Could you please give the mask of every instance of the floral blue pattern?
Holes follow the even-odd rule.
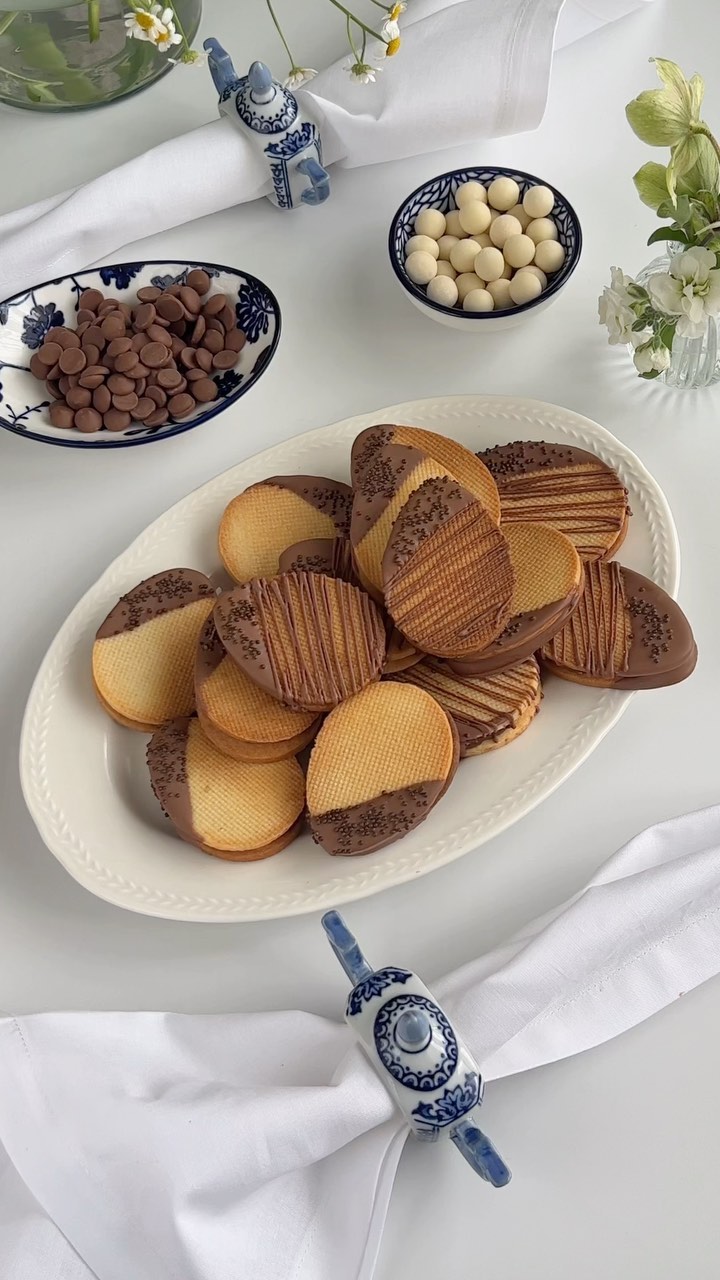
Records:
[[[43,304],[35,303],[23,319],[22,330],[22,337],[24,344],[32,350],[36,350],[41,346],[46,335],[52,327],[62,326],[64,322],[63,312],[59,310],[54,302]]]
[[[347,1016],[354,1016],[360,1012],[364,1004],[369,1002],[378,996],[389,987],[395,984],[404,984],[412,977],[411,973],[403,969],[391,967],[386,967],[373,973],[354,987],[349,996],[346,1010]]]
[[[120,289],[125,289],[129,287],[131,280],[141,272],[142,268],[142,264],[120,264],[122,265],[104,267],[99,269],[99,274],[102,281],[106,286],[114,283]]]
[[[34,287],[3,301],[0,311],[0,427],[29,439],[76,448],[118,448],[171,437],[206,422],[247,393],[262,374],[276,351],[282,325],[278,303],[270,290],[255,277],[231,267],[194,262],[158,261],[146,263],[124,263],[70,274]],[[220,371],[214,378],[218,391],[215,401],[197,407],[191,417],[151,427],[133,421],[125,431],[113,433],[102,430],[91,434],[53,427],[47,413],[49,400],[40,398],[46,390],[29,369],[30,358],[53,328],[67,323],[74,325],[80,295],[88,288],[99,288],[109,297],[134,303],[138,288],[186,282],[189,271],[202,267],[216,282],[213,286],[242,307],[247,340],[239,357],[239,368]]]
[[[413,1109],[412,1115],[425,1122],[428,1131],[444,1127],[459,1119],[474,1107],[480,1101],[480,1079],[476,1073],[468,1072],[463,1083],[447,1089],[433,1102],[421,1103]]]
[[[252,91],[247,77],[243,77],[239,82],[221,95],[221,102],[226,100],[234,91],[235,95],[235,108],[238,116],[247,127],[260,134],[272,134],[287,130],[298,116],[298,102],[291,93],[280,88],[276,87],[277,109],[270,114],[264,104],[262,116],[258,113],[258,109],[251,96]]]
[[[253,342],[257,341],[261,334],[266,334],[272,313],[272,302],[266,289],[260,282],[254,281],[243,284],[240,289],[238,295],[239,300],[236,305],[236,314],[237,322],[244,332],[248,341]]]
[[[458,1059],[458,1044],[450,1023],[442,1011],[432,1000],[418,994],[401,994],[389,999],[381,1008],[376,1016],[373,1029],[375,1048],[382,1063],[394,1079],[409,1089],[423,1092],[437,1089],[447,1083],[456,1067]],[[423,1010],[432,1028],[432,1040],[421,1062],[411,1059],[395,1042],[395,1028],[403,1013],[409,1010]]]

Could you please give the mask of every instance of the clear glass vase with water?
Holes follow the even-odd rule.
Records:
[[[708,315],[704,334],[697,338],[674,337],[669,366],[656,380],[676,389],[692,389],[710,386],[720,380],[720,357],[718,335],[718,318]],[[669,252],[655,259],[636,275],[636,283],[646,289],[650,276],[667,273],[673,256],[673,249]],[[674,252],[679,252],[683,246],[679,246]]]

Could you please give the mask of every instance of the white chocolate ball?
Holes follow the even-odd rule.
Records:
[[[454,209],[449,211],[446,216],[446,225],[445,230],[446,234],[450,234],[458,238],[462,238],[466,235],[460,223],[459,210]]]
[[[413,282],[419,285],[426,285],[437,275],[437,261],[431,254],[421,251],[410,254],[405,263],[406,273]]]
[[[427,297],[432,301],[447,307],[454,307],[458,300],[458,290],[455,281],[444,275],[438,275],[429,282],[427,289]]]
[[[503,271],[500,279],[509,279],[514,275],[514,271],[510,264],[505,261]]]
[[[406,257],[415,252],[428,252],[437,260],[439,253],[438,242],[426,235],[414,235],[408,239],[405,249]]]
[[[490,212],[491,214],[491,226],[501,215],[499,210],[491,208]]]
[[[537,245],[535,253],[535,263],[544,273],[554,273],[562,267],[565,259],[565,249],[556,240],[544,240]]]
[[[502,214],[492,222],[489,233],[492,243],[497,247],[502,249],[507,239],[512,236],[521,235],[522,229],[520,222],[514,217],[509,214]]]
[[[535,244],[527,235],[520,233],[507,238],[503,246],[503,253],[506,261],[512,268],[521,268],[530,264],[533,260],[536,250]]]
[[[516,204],[509,212],[510,215],[515,217],[520,222],[522,231],[524,231],[531,220],[532,220],[530,216],[525,210],[522,204]]]
[[[509,281],[510,296],[515,305],[522,305],[538,298],[542,291],[541,283],[536,277],[525,272],[520,272]]]
[[[481,202],[487,204],[488,199],[485,187],[480,183],[476,181],[469,181],[457,187],[455,194],[455,203],[459,211],[469,203],[475,201]]]
[[[463,310],[470,312],[486,312],[494,310],[494,301],[492,296],[486,289],[482,288],[473,290],[467,293],[463,301]]]
[[[546,186],[538,185],[528,189],[523,198],[523,208],[532,220],[548,216],[551,212],[555,202],[554,193]]]
[[[477,234],[474,238],[481,248],[487,247],[492,245],[492,241],[489,234],[486,232]]]
[[[469,292],[484,289],[485,283],[473,272],[467,272],[458,275],[455,282],[458,289],[458,295],[460,303],[463,303],[465,298]]]
[[[416,234],[426,235],[437,240],[445,233],[446,227],[445,215],[440,211],[431,207],[425,207],[416,217],[414,228]]]
[[[458,237],[450,234],[445,234],[436,242],[432,242],[437,245],[438,251],[438,255],[441,260],[449,261],[451,250],[458,241]]]
[[[520,274],[522,272],[526,272],[534,275],[540,282],[543,289],[545,289],[547,285],[547,275],[534,264],[531,265],[527,265],[520,268],[516,274]]]
[[[491,220],[489,207],[477,200],[469,202],[460,209],[460,225],[466,233],[472,235],[485,232],[490,225]]]
[[[452,249],[450,255],[450,261],[454,268],[460,273],[473,271],[475,259],[481,248],[474,239],[459,240]]]
[[[524,232],[537,244],[545,240],[557,241],[558,237],[558,232],[555,224],[550,218],[539,218],[530,222]]]
[[[437,263],[437,277],[444,276],[453,280],[456,278],[457,272],[450,262],[441,258]]]
[[[505,265],[503,255],[500,250],[495,247],[486,247],[479,251],[474,261],[474,271],[483,281],[490,281],[498,279],[502,276]]]
[[[510,281],[503,278],[487,283],[487,290],[492,296],[494,303],[494,309],[499,310],[511,308],[515,305],[510,294]]]
[[[497,177],[490,185],[487,190],[488,201],[491,206],[500,211],[506,212],[519,202],[520,196],[520,190],[518,185],[513,179],[506,177]]]

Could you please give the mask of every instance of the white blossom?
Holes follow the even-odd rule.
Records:
[[[155,3],[147,7],[139,7],[126,14],[124,19],[127,36],[142,41],[154,43],[160,52],[165,52],[173,46],[182,42],[183,37],[176,31],[174,23],[175,14],[172,8],[168,7],[163,8],[160,4]]]
[[[598,311],[600,322],[608,328],[610,344],[627,344],[636,340],[637,335],[631,331],[637,317],[632,308],[632,299],[628,291],[628,285],[633,283],[631,277],[624,274],[620,268],[614,267],[611,270],[611,285],[605,288],[598,301]]]
[[[659,273],[651,277],[648,283],[648,291],[655,307],[666,314],[679,316],[676,329],[677,336],[691,338],[700,337],[704,334],[708,317],[720,314],[720,271],[716,267],[716,256],[711,251],[700,247],[694,247],[674,256],[668,273]]]
[[[662,372],[670,366],[670,352],[666,346],[649,343],[645,343],[636,349],[633,356],[634,364],[639,373]]]
[[[284,88],[291,90],[298,89],[302,87],[316,77],[318,73],[316,69],[303,67],[293,66],[289,74],[284,82]]]

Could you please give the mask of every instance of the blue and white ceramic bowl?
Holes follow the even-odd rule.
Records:
[[[0,303],[0,427],[30,439],[70,447],[109,448],[126,447],[173,436],[205,423],[246,394],[266,369],[275,352],[281,332],[281,317],[278,302],[271,290],[258,278],[230,267],[195,261],[153,261],[117,264],[75,273],[33,288]],[[29,361],[53,326],[65,325],[74,329],[79,295],[88,288],[97,288],[107,296],[134,303],[138,289],[152,285],[161,288],[185,281],[188,271],[201,267],[212,277],[211,292],[223,291],[234,300],[238,323],[248,337],[235,367],[214,375],[219,393],[215,401],[197,408],[191,416],[153,428],[135,422],[122,432],[101,431],[89,434],[53,427],[48,417],[49,400],[45,386],[29,372]]]
[[[498,167],[477,167],[447,172],[427,181],[410,194],[396,212],[390,227],[388,248],[392,269],[403,290],[417,308],[432,319],[446,326],[468,332],[494,332],[515,326],[527,317],[538,314],[552,305],[576,268],[582,249],[582,235],[578,216],[566,198],[546,180],[521,171]],[[557,224],[559,241],[567,253],[562,268],[549,278],[548,285],[538,298],[511,309],[486,312],[468,312],[436,303],[427,298],[425,289],[411,281],[405,271],[405,245],[414,232],[414,222],[422,208],[429,206],[446,213],[456,207],[454,198],[457,187],[472,179],[488,186],[496,177],[511,177],[518,183],[522,197],[530,186],[546,185],[554,192],[555,200],[551,216]]]

